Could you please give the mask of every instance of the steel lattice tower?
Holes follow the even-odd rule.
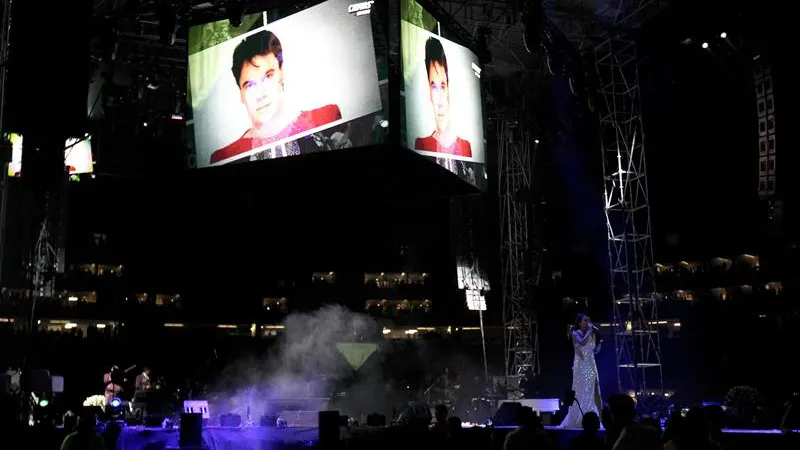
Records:
[[[600,140],[604,165],[604,206],[608,229],[607,233],[610,269],[610,286],[613,302],[613,324],[619,388],[620,392],[635,392],[639,396],[655,395],[663,399],[663,384],[660,345],[658,330],[658,309],[655,282],[643,128],[640,107],[641,103],[635,42],[619,37],[606,39],[594,49],[595,63],[599,84]]]
[[[532,283],[531,270],[537,262],[531,260],[531,243],[529,239],[529,222],[532,218],[533,209],[529,201],[531,189],[531,163],[533,159],[530,134],[514,121],[498,121],[498,145],[499,161],[498,188],[501,219],[503,316],[506,374],[512,381],[527,372],[537,376],[540,372],[538,349],[538,333],[535,315],[530,299]]]

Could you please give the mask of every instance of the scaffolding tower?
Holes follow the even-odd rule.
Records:
[[[513,389],[521,377],[527,375],[537,376],[540,372],[538,330],[535,312],[531,298],[532,288],[535,284],[535,274],[539,267],[536,249],[529,240],[529,221],[533,220],[533,205],[530,201],[532,188],[531,179],[535,148],[531,146],[532,137],[517,121],[501,120],[498,124],[499,183],[498,190],[501,221],[503,318],[506,374],[509,387]]]
[[[644,137],[640,107],[641,103],[635,42],[622,37],[606,37],[594,50],[594,60],[599,83],[600,140],[604,166],[604,209],[606,214],[610,277],[610,287],[613,303],[613,317],[612,322],[616,356],[619,392],[635,393],[640,400],[646,397],[663,398],[663,382],[658,324],[658,304],[654,276],[653,253],[644,146]]]

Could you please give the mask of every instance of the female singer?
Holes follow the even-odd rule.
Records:
[[[601,350],[601,342],[596,342],[595,333],[596,328],[592,324],[588,315],[579,313],[572,328],[570,335],[574,348],[573,376],[572,389],[575,393],[575,402],[569,406],[568,414],[560,425],[561,428],[582,428],[583,414],[590,412],[600,415],[602,408],[602,402],[599,385],[598,373],[594,355]]]

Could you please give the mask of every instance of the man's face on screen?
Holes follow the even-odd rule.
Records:
[[[447,74],[444,68],[441,64],[434,62],[429,66],[428,75],[430,86],[430,96],[433,107],[437,130],[442,131],[447,129],[449,125],[449,88]]]
[[[281,109],[283,92],[283,85],[282,70],[278,60],[272,52],[267,54],[256,56],[242,66],[239,82],[242,102],[245,106],[255,128],[260,128],[277,118],[278,114]]]

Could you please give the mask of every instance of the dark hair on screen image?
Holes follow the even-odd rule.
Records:
[[[449,79],[447,61],[443,46],[439,40],[433,37],[427,39],[425,46],[425,62],[428,73],[432,64],[437,63],[441,65],[444,69],[446,77]]]
[[[242,68],[244,64],[257,56],[264,55],[272,53],[279,62],[279,67],[282,67],[283,62],[282,47],[280,41],[275,34],[270,31],[263,30],[242,40],[236,47],[233,54],[231,71],[238,86]]]

